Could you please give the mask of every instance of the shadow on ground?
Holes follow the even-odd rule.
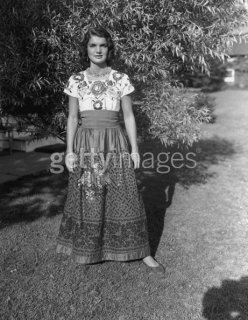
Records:
[[[217,165],[222,162],[232,157],[236,152],[235,148],[232,142],[217,136],[215,136],[209,139],[203,139],[194,144],[190,150],[183,151],[184,157],[187,160],[187,154],[192,153],[191,157],[195,162],[192,161],[187,163],[182,169],[177,169],[176,174],[178,178],[178,182],[186,188],[188,188],[192,185],[197,184],[203,184],[207,183],[209,179],[214,178],[218,173],[214,170],[209,170],[212,165]]]
[[[178,183],[187,189],[192,185],[198,185],[207,183],[209,179],[214,178],[218,172],[208,170],[211,165],[218,165],[221,161],[225,161],[236,153],[233,144],[229,141],[215,136],[210,139],[201,140],[193,145],[192,148],[186,150],[173,148],[167,149],[157,141],[147,142],[141,146],[141,159],[142,169],[137,172],[137,180],[144,199],[147,216],[149,233],[149,237],[152,254],[155,255],[157,249],[164,229],[164,221],[167,209],[172,202],[176,184]]]
[[[248,277],[243,277],[239,280],[223,280],[221,287],[214,287],[208,290],[204,296],[203,301],[203,309],[202,313],[205,319],[210,320],[244,320],[248,319]]]
[[[30,222],[35,220],[43,216],[51,217],[62,212],[63,204],[65,199],[67,183],[67,174],[66,172],[59,174],[52,174],[46,170],[36,175],[25,176],[15,181],[11,181],[0,185],[0,191],[1,195],[0,200],[0,229],[9,225],[23,221]]]
[[[214,137],[212,139],[202,140],[193,146],[190,150],[166,149],[158,141],[146,142],[141,145],[142,164],[146,161],[145,166],[137,171],[137,181],[144,200],[148,219],[151,246],[154,254],[159,243],[163,230],[166,210],[171,204],[176,183],[179,183],[187,188],[194,184],[199,184],[206,183],[211,178],[215,176],[216,172],[208,172],[209,166],[220,162],[233,155],[235,151],[232,143],[227,140]],[[50,217],[62,213],[67,187],[67,181],[68,175],[66,170],[60,174],[52,174],[46,171],[35,175],[28,176],[0,185],[1,196],[0,199],[0,228],[16,223],[24,221],[30,222],[43,216]],[[183,160],[175,162],[177,167],[183,165],[179,170],[172,165],[172,155],[176,153],[181,152]],[[144,158],[145,152],[150,152],[150,156]],[[186,155],[191,151],[191,161]],[[164,153],[159,159],[158,155],[162,152]],[[153,157],[151,160],[151,153]]]
[[[162,176],[158,173],[149,171],[145,171],[138,175],[138,184],[140,188],[144,202],[147,216],[148,223],[149,239],[152,255],[155,255],[157,249],[163,232],[164,226],[164,221],[166,210],[171,204],[177,180],[176,176],[174,174],[170,174]]]

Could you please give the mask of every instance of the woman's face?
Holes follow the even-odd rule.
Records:
[[[105,38],[96,36],[91,36],[89,41],[87,47],[88,56],[91,62],[92,63],[93,63],[100,66],[104,66],[106,65],[108,50],[107,40]]]

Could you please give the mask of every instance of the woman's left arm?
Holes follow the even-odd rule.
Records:
[[[139,168],[140,160],[137,141],[137,131],[135,119],[132,108],[132,101],[130,95],[126,95],[121,98],[121,100],[123,113],[125,126],[131,146],[131,157],[134,163],[134,169]]]

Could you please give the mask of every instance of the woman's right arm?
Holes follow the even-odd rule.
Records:
[[[66,153],[67,155],[66,160],[66,164],[67,168],[69,171],[73,171],[73,169],[75,161],[74,162],[75,157],[72,157],[73,151],[74,153],[73,147],[74,139],[78,123],[78,112],[79,108],[78,103],[78,98],[73,97],[69,95],[69,112],[67,122],[67,130],[66,134],[67,146]]]

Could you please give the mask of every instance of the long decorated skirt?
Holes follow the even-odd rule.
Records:
[[[118,112],[103,110],[81,111],[81,124],[77,130],[75,138],[74,149],[77,156],[77,165],[74,171],[69,174],[68,192],[57,240],[57,252],[69,255],[76,261],[80,263],[92,263],[107,260],[125,261],[143,258],[151,254],[148,239],[147,221],[143,201],[138,191],[132,162],[130,156],[126,139],[118,120]]]

